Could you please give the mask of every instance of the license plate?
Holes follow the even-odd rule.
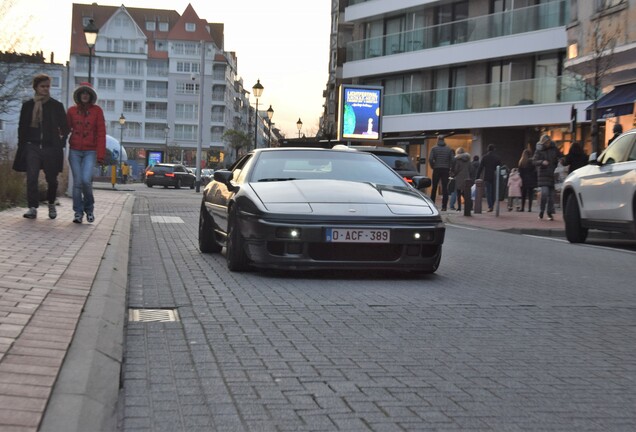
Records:
[[[326,231],[326,242],[359,243],[390,243],[390,230],[384,229],[365,229],[343,228],[328,228]]]

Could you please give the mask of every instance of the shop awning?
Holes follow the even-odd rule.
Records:
[[[624,115],[632,114],[634,109],[634,104],[636,101],[636,82],[628,84],[617,86],[610,92],[600,98],[597,102],[597,118],[601,119],[604,118],[618,117]],[[593,105],[586,108],[586,119],[591,121],[591,110]]]

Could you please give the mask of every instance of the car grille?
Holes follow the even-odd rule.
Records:
[[[268,252],[275,256],[298,255],[305,255],[316,261],[349,261],[353,262],[380,261],[398,261],[402,256],[431,258],[438,253],[439,246],[434,244],[412,244],[408,245],[392,244],[364,244],[364,248],[357,244],[335,243],[310,243],[275,241],[269,241],[267,245]]]

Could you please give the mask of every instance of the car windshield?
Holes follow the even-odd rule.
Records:
[[[383,160],[389,166],[396,170],[403,171],[416,171],[416,169],[412,163],[407,155],[385,154],[376,154],[379,158]]]
[[[251,182],[281,181],[313,179],[342,180],[380,184],[394,186],[404,186],[404,182],[391,170],[370,154],[358,152],[305,150],[263,151],[257,159],[250,178]]]

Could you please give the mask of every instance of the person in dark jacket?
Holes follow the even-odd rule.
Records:
[[[58,185],[57,175],[63,170],[63,151],[68,131],[64,105],[50,96],[51,78],[45,74],[38,74],[33,78],[32,85],[35,92],[35,96],[22,104],[18,128],[18,148],[14,162],[13,169],[20,172],[26,172],[27,186],[27,198],[28,210],[23,216],[30,219],[36,219],[39,205],[39,194],[38,181],[40,169],[44,171],[47,184],[47,197],[49,213],[49,218],[55,219],[57,215],[55,204]]]
[[[432,179],[432,187],[431,198],[433,202],[435,202],[438,186],[441,181],[442,189],[442,211],[446,211],[449,197],[448,189],[449,177],[449,173],[453,163],[454,153],[446,144],[442,136],[438,140],[437,144],[431,151],[429,155],[429,164],[433,170]]]
[[[455,188],[457,199],[457,211],[461,211],[462,201],[465,192],[466,184],[466,180],[471,180],[470,170],[471,168],[471,159],[470,154],[466,153],[463,148],[459,147],[457,150],[453,167],[453,174],[455,181]]]
[[[537,186],[537,173],[536,168],[533,163],[531,150],[525,149],[522,153],[521,157],[518,163],[519,172],[522,179],[521,211],[525,211],[525,203],[527,198],[528,204],[528,212],[532,212],[532,205],[535,189]]]
[[[563,159],[562,164],[569,167],[568,170],[568,174],[588,164],[588,157],[584,150],[579,142],[574,141],[571,145],[570,149],[568,153]]]
[[[555,212],[555,208],[554,204],[555,198],[555,170],[562,155],[548,135],[543,135],[538,143],[533,159],[533,163],[537,168],[537,183],[541,190],[541,197],[539,218],[542,219],[547,208],[548,220],[554,220],[553,216]]]
[[[620,123],[616,123],[613,127],[613,134],[614,134],[608,141],[607,146],[608,146],[619,136],[623,133],[623,129],[621,124]],[[599,156],[598,154],[597,157]]]
[[[483,179],[485,188],[488,207],[488,212],[492,212],[494,207],[495,200],[494,193],[494,186],[496,179],[496,167],[502,165],[501,159],[499,157],[495,152],[495,147],[492,143],[487,146],[487,153],[482,158],[475,178],[480,178],[483,170]]]
[[[94,198],[92,184],[93,169],[96,162],[103,164],[106,151],[106,131],[103,111],[100,106],[96,105],[97,95],[90,83],[81,83],[74,92],[73,97],[76,105],[69,108],[67,113],[68,123],[71,129],[69,160],[73,176],[73,197],[74,223],[82,223],[84,212],[88,222],[92,223],[94,219]]]

